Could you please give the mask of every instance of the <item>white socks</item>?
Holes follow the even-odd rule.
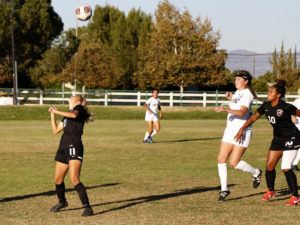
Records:
[[[149,137],[150,135],[147,131],[144,138],[144,140],[147,140]]]
[[[157,135],[157,131],[154,129],[151,135],[150,134],[151,137],[155,135],[156,133]]]
[[[250,173],[254,176],[258,176],[260,171],[258,171],[260,170],[253,167],[249,164],[246,162],[242,160],[240,161],[239,162],[235,168],[236,169],[242,170],[244,172]]]
[[[299,163],[300,159],[300,150],[298,150],[296,157],[293,162],[292,165],[297,165]]]
[[[228,190],[227,181],[227,163],[218,163],[218,169],[220,181],[221,187],[221,191],[226,191]]]

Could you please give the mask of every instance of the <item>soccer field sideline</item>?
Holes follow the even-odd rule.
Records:
[[[0,224],[160,224],[264,224],[268,223],[281,224],[288,224],[294,222],[293,216],[299,208],[284,206],[285,199],[289,198],[286,187],[285,179],[277,166],[277,175],[276,186],[279,191],[279,195],[273,202],[267,203],[261,201],[260,197],[267,190],[264,178],[261,186],[257,189],[252,189],[252,180],[249,175],[229,168],[229,182],[232,193],[227,202],[221,203],[216,202],[219,191],[219,184],[216,159],[220,142],[226,122],[225,120],[161,120],[162,130],[155,138],[158,143],[146,145],[141,143],[146,127],[144,121],[128,120],[98,120],[93,123],[87,124],[83,138],[85,149],[85,156],[82,173],[82,180],[86,185],[89,196],[96,215],[90,218],[81,218],[80,202],[70,183],[66,178],[67,197],[69,204],[67,211],[53,214],[49,213],[49,209],[56,201],[53,182],[54,158],[60,136],[51,135],[50,121],[0,121],[1,158],[2,166],[0,172]],[[254,127],[253,139],[244,157],[250,163],[264,170],[267,151],[271,137],[272,130],[265,120],[260,120]]]

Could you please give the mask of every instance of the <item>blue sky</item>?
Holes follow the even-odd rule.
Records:
[[[279,49],[283,40],[286,49],[290,48],[294,49],[296,44],[300,50],[300,0],[207,0],[168,0],[182,11],[187,8],[194,17],[199,16],[203,19],[207,17],[211,20],[214,30],[221,32],[221,38],[219,48],[230,50],[234,50],[243,49],[260,53],[273,52],[275,47]],[[122,11],[127,13],[133,8],[141,8],[144,12],[153,14],[160,0],[108,0],[104,1],[94,0],[51,0],[55,11],[59,14],[63,21],[65,30],[71,27],[76,27],[75,9],[77,5],[84,3],[88,4],[93,8],[97,5],[104,6],[107,4],[118,7]],[[79,22],[79,26],[85,25],[86,23]]]

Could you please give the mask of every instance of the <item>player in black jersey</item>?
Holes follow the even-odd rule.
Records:
[[[83,158],[83,150],[84,150],[81,139],[83,132],[84,124],[90,119],[90,115],[87,109],[85,99],[81,96],[73,96],[68,100],[70,112],[65,112],[59,111],[54,107],[50,107],[49,111],[51,114],[51,124],[53,133],[57,134],[63,130],[64,132],[61,138],[58,150],[55,157],[56,163],[54,180],[56,185],[56,191],[59,201],[60,202],[50,209],[51,212],[58,212],[59,210],[68,206],[65,196],[65,188],[64,179],[67,172],[69,170],[70,179],[77,192],[84,207],[84,211],[82,216],[89,216],[93,215],[93,211],[89,203],[89,200],[84,185],[80,181],[79,177]],[[62,121],[57,125],[55,114],[63,116]]]
[[[256,121],[261,115],[265,114],[273,128],[273,139],[269,149],[266,164],[266,173],[265,173],[268,190],[266,194],[262,198],[262,200],[269,200],[276,195],[274,187],[275,179],[276,175],[275,168],[280,158],[282,157],[282,161],[281,168],[285,175],[289,188],[291,189],[292,195],[289,201],[284,204],[289,205],[295,205],[300,203],[300,199],[298,193],[297,179],[291,167],[294,159],[300,146],[300,133],[299,131],[292,121],[291,116],[292,115],[300,116],[300,111],[294,106],[283,101],[285,94],[285,87],[286,81],[281,80],[269,88],[267,99],[267,102],[265,102],[258,108],[256,113],[251,117],[247,121],[239,131],[235,138],[236,140],[240,140],[244,129]]]

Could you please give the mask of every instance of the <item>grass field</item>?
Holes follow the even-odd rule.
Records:
[[[264,202],[259,199],[266,190],[265,179],[258,189],[253,189],[251,175],[229,168],[229,181],[231,194],[226,202],[218,203],[219,183],[216,159],[226,120],[161,120],[162,130],[154,138],[157,143],[145,145],[141,143],[147,126],[143,120],[98,120],[86,125],[83,140],[85,147],[85,153],[81,179],[86,187],[95,215],[88,218],[81,218],[82,208],[76,192],[72,187],[68,177],[66,181],[68,208],[58,213],[50,213],[49,210],[57,201],[54,190],[53,177],[55,163],[53,159],[60,139],[60,135],[55,136],[51,134],[49,119],[39,121],[0,121],[0,224],[50,224],[103,224],[107,225],[126,224],[268,224],[296,224],[299,207],[288,207],[283,204],[289,197],[284,175],[280,171],[280,165],[277,166],[277,174],[276,187],[279,195],[271,202]],[[255,124],[253,138],[250,146],[243,158],[254,166],[264,169],[266,156],[271,137],[272,130],[265,120],[261,119]]]

